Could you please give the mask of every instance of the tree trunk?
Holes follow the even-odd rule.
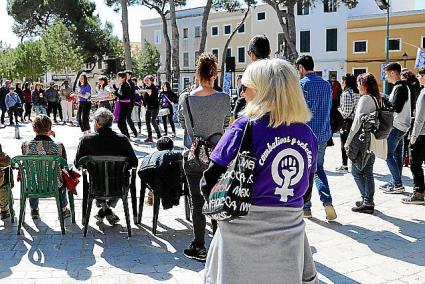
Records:
[[[281,26],[286,45],[289,51],[289,54],[286,54],[288,61],[293,62],[297,59],[298,55],[296,48],[296,29],[295,24],[294,7],[297,1],[291,0],[286,1],[286,7],[288,7],[288,12],[279,9],[279,3],[283,1],[268,0],[264,0],[264,2],[272,7],[275,11],[277,15],[279,22]]]
[[[172,80],[171,73],[171,46],[170,39],[168,33],[168,29],[166,15],[164,14],[160,14],[162,20],[163,26],[163,34],[166,46],[166,53],[165,64],[166,80],[170,82],[170,85]]]
[[[222,61],[221,65],[220,82],[223,87],[224,80],[225,68],[225,67],[227,51],[228,46],[229,46],[232,39],[236,33],[238,29],[242,26],[246,19],[249,13],[250,9],[250,7],[248,6],[241,21],[232,32],[230,36],[227,40],[222,54]]]
[[[212,0],[208,0],[204,9],[202,21],[201,32],[201,37],[199,50],[199,54],[202,54],[205,50],[207,34],[207,27],[210,11],[212,7]]]
[[[132,68],[131,52],[130,45],[128,22],[128,10],[127,1],[129,0],[120,0],[121,5],[122,19],[123,37],[123,41],[125,56],[125,65],[126,69],[131,70]]]
[[[173,77],[176,78],[180,79],[180,75],[179,56],[179,30],[178,30],[176,14],[175,7],[175,1],[173,0],[169,0],[170,6],[170,13],[172,28],[172,59]]]

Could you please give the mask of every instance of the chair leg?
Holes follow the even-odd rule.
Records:
[[[185,203],[185,210],[186,220],[189,222],[191,222],[191,213],[189,195],[185,195],[184,197]]]
[[[71,222],[75,224],[76,223],[75,218],[75,211],[74,196],[72,192],[68,192],[68,198],[70,206],[71,216]]]
[[[58,213],[61,229],[62,235],[66,234],[65,233],[64,219],[63,216],[61,205],[62,204],[61,201],[60,193],[58,193],[55,197],[57,205]]]
[[[14,202],[13,197],[12,188],[9,187],[7,190],[8,200],[10,216],[11,223],[14,223],[15,215],[14,206],[13,208]]]
[[[22,223],[23,225],[25,211],[26,203],[26,196],[21,196],[20,205],[20,211],[18,223],[17,235],[20,235],[21,231]]]
[[[160,203],[160,199],[159,195],[154,194],[153,212],[153,221],[152,232],[155,236],[157,231],[157,226],[159,214]]]
[[[131,237],[131,228],[129,212],[128,201],[128,196],[126,195],[124,195],[122,199],[125,213],[126,223],[128,232],[128,236]]]
[[[144,203],[144,199],[146,191],[146,187],[142,181],[140,191],[139,206],[138,211],[137,224],[141,224],[142,215],[143,213]]]
[[[89,221],[90,219],[90,215],[92,206],[93,198],[89,198],[88,201],[86,210],[87,210],[85,215],[84,222],[84,227],[83,234],[84,232],[84,237],[86,237],[88,228]]]

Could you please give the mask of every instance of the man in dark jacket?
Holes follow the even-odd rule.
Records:
[[[138,161],[133,149],[127,137],[121,134],[118,134],[112,130],[113,114],[105,108],[99,108],[94,115],[94,127],[97,132],[84,137],[79,144],[74,164],[78,167],[80,159],[85,156],[123,156],[131,159],[130,167],[137,167]],[[109,201],[96,200],[97,206],[101,208],[95,218],[101,222],[105,217],[111,225],[116,224],[120,219],[113,213],[110,207],[115,207],[118,199],[108,200]]]

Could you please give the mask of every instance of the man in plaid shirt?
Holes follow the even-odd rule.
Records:
[[[314,180],[326,213],[326,219],[330,221],[335,220],[337,216],[335,210],[332,205],[332,199],[326,174],[323,167],[325,154],[328,140],[331,138],[332,134],[330,123],[330,113],[332,105],[332,90],[330,84],[314,73],[314,62],[312,57],[308,55],[303,55],[297,59],[296,66],[301,78],[300,83],[307,103],[312,114],[312,119],[308,124],[312,129],[317,138],[319,144],[317,162],[317,171]],[[311,210],[311,197],[313,184],[311,180],[308,189],[304,197],[304,215],[307,219],[312,217]]]

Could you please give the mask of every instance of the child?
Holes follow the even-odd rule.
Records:
[[[2,151],[1,144],[0,146],[0,219],[3,220],[9,217],[10,217],[10,211],[9,213],[7,194],[3,187],[5,186],[5,179],[7,175],[5,173],[5,169],[10,166],[10,157],[8,156],[4,153]]]
[[[22,104],[22,103],[17,93],[15,93],[15,87],[11,86],[10,85],[9,92],[6,96],[5,102],[8,113],[10,120],[10,125],[13,125],[13,116],[15,116],[16,124],[18,124],[18,118]]]

